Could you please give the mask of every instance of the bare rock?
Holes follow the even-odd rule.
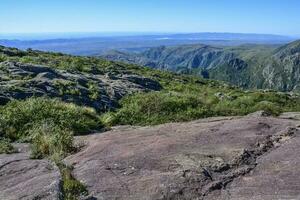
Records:
[[[266,111],[260,110],[262,111],[258,111],[253,113],[248,114],[248,116],[253,117],[264,117],[271,116],[271,113],[270,113]]]
[[[65,159],[67,163],[73,165],[75,177],[86,185],[90,195],[97,199],[137,199],[141,200],[160,199],[238,199],[299,199],[300,191],[299,185],[300,181],[300,160],[297,154],[300,150],[299,132],[296,128],[296,121],[292,120],[267,117],[262,118],[247,116],[248,117],[218,118],[213,118],[186,123],[173,123],[150,127],[137,127],[122,129],[117,128],[106,133],[80,137],[80,140],[85,140],[87,146],[80,152]]]
[[[60,198],[60,187],[61,177],[58,168],[47,160],[34,160],[30,159],[27,145],[17,145],[16,149],[19,149],[19,153],[9,154],[0,154],[0,199],[11,200],[15,200],[19,199],[26,200],[38,199],[53,200]]]

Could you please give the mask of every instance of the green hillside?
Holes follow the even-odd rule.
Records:
[[[119,52],[109,52],[102,57],[112,60],[118,60],[130,63],[135,63],[154,68],[167,70],[184,73],[199,75],[206,78],[221,80],[244,88],[269,89],[273,89],[281,91],[299,91],[300,83],[299,79],[300,77],[299,71],[300,65],[300,41],[296,41],[283,46],[271,45],[244,45],[236,47],[215,47],[204,45],[186,45],[171,47],[163,47],[153,48],[139,54],[131,54]]]

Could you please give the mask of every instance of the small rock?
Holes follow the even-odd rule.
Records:
[[[249,117],[266,117],[271,116],[271,113],[270,113],[266,111],[261,110],[263,111],[259,111],[252,113],[248,114]]]

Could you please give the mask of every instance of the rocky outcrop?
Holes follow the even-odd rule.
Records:
[[[173,123],[151,127],[118,127],[109,132],[76,138],[86,142],[86,147],[80,152],[65,159],[66,162],[74,167],[74,176],[85,184],[91,196],[97,199],[188,199],[250,199],[254,200],[265,199],[298,199],[300,195],[300,161],[297,153],[300,149],[300,136],[298,128],[299,120],[268,117],[256,114],[243,117],[224,117],[205,119],[187,123]]]
[[[46,160],[34,160],[30,159],[30,154],[27,145],[20,144],[16,146],[19,152],[17,153],[6,155],[8,154],[0,154],[0,199],[10,200],[14,200],[18,199],[23,200],[30,200],[34,199],[47,200],[52,200],[59,199],[61,195],[60,191],[61,183],[61,178],[59,170],[54,164]]]
[[[133,74],[124,72],[120,73],[114,72],[109,72],[101,74],[91,74],[75,72],[69,72],[61,70],[56,70],[49,67],[25,64],[10,62],[4,62],[0,64],[0,104],[5,104],[12,99],[23,99],[35,96],[37,97],[42,96],[55,97],[67,102],[72,102],[81,105],[92,107],[99,111],[105,111],[113,109],[118,106],[118,100],[124,96],[131,93],[141,91],[161,90],[160,84],[154,80]]]

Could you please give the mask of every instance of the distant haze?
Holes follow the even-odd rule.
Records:
[[[29,48],[46,51],[50,51],[66,53],[76,55],[98,55],[110,50],[119,50],[137,52],[144,50],[151,47],[162,46],[169,46],[185,44],[202,44],[228,46],[234,46],[244,44],[284,44],[296,39],[289,36],[266,34],[252,34],[230,33],[188,33],[182,34],[150,33],[142,35],[146,33],[59,33],[37,34],[5,34],[0,35],[0,45],[8,46],[23,49]]]
[[[24,40],[22,41],[31,40],[41,40],[64,39],[78,39],[91,38],[124,37],[143,37],[143,38],[147,37],[152,39],[155,38],[164,40],[171,39],[179,39],[202,40],[250,40],[254,41],[261,40],[288,40],[293,39],[300,38],[300,36],[291,36],[271,34],[242,33],[233,33],[211,32],[189,33],[178,33],[148,32],[77,32],[70,33],[66,32],[67,33],[0,33],[0,40]]]
[[[59,33],[0,33],[0,40],[29,40],[39,40],[60,39],[68,39],[89,38],[110,37],[126,36],[147,35],[161,35],[166,33],[164,33],[138,32],[69,32],[61,33],[57,32]]]

